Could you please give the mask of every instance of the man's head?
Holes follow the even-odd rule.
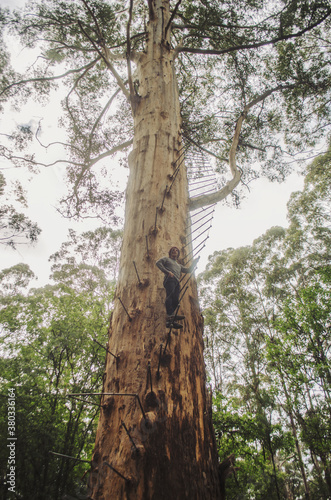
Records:
[[[176,247],[171,247],[169,251],[169,257],[174,260],[177,260],[179,258],[180,252],[178,248]]]

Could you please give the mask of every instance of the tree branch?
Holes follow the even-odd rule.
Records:
[[[101,154],[90,162],[89,166],[92,166],[101,160],[119,151],[121,151],[127,147],[128,147],[133,144],[133,139],[130,139],[126,141],[125,142],[113,147],[112,149]]]
[[[124,83],[120,76],[110,61],[111,57],[112,58],[109,50],[103,42],[102,46],[104,53],[98,47],[95,42],[88,34],[83,27],[81,22],[78,20],[78,24],[82,32],[89,40],[92,44],[95,49],[104,61],[106,65],[111,72],[115,78],[119,86],[127,99],[130,100],[130,94],[126,88]]]
[[[172,13],[168,23],[167,24],[165,28],[164,37],[166,40],[167,33],[175,16],[176,16],[177,11],[182,1],[183,0],[178,0]]]
[[[294,87],[289,85],[285,87],[280,85],[272,89],[270,89],[254,99],[244,107],[243,113],[239,118],[236,124],[233,140],[229,153],[229,163],[232,179],[221,189],[212,194],[198,196],[189,200],[189,209],[190,211],[219,202],[226,198],[238,185],[241,179],[241,173],[236,164],[236,152],[239,141],[240,132],[242,127],[243,120],[245,119],[250,108],[262,101],[275,92],[284,88]]]
[[[105,114],[120,91],[119,87],[115,92],[110,98],[104,107],[102,111],[98,117],[97,118],[93,126],[89,135],[89,151],[91,151],[92,147],[92,140],[94,133],[102,118]]]
[[[227,159],[225,158],[223,158],[217,155],[200,144],[198,143],[193,139],[183,134],[183,137],[197,147],[202,151],[203,151],[210,155],[215,157],[215,158],[223,161],[227,161]]]
[[[34,78],[23,80],[18,81],[11,84],[6,87],[1,91],[0,96],[13,87],[26,84],[26,83],[30,83],[47,81],[51,81],[61,79],[71,74],[79,73],[90,69],[100,60],[100,56],[88,64],[87,65],[77,69],[69,70],[63,74],[50,77],[42,77]]]
[[[127,25],[127,50],[126,57],[127,61],[128,79],[129,88],[130,92],[131,104],[133,107],[134,103],[135,95],[132,77],[131,62],[131,44],[130,33],[132,18],[133,4],[133,0],[130,0],[129,15],[129,17]]]
[[[248,49],[257,48],[268,45],[277,43],[281,41],[285,41],[294,38],[300,37],[307,32],[312,30],[326,20],[331,14],[330,8],[325,15],[320,19],[313,24],[295,33],[290,34],[277,37],[267,41],[264,41],[248,44],[239,45],[220,50],[208,49],[197,49],[188,47],[178,46],[175,50],[175,52],[185,52],[198,54],[215,55],[220,55],[233,52],[235,51]]]
[[[51,163],[44,163],[36,161],[31,157],[27,157],[12,155],[10,151],[6,152],[3,147],[0,156],[8,160],[12,161],[19,160],[31,164],[35,166],[47,167],[51,167],[58,164],[69,164],[77,166],[82,168],[83,173],[101,160],[111,155],[128,147],[133,144],[133,139],[124,142],[101,154],[90,161],[87,165],[83,163],[77,162],[70,160],[56,160]],[[58,144],[65,146],[69,145],[59,142],[57,143],[52,143],[49,145]]]
[[[148,1],[149,13],[149,20],[151,21],[155,20],[155,8],[154,10],[153,0],[146,0]]]
[[[42,119],[40,119],[38,125],[37,129],[35,133],[35,137],[37,141],[42,148],[47,149],[51,147],[52,146],[62,146],[65,148],[70,148],[74,150],[78,153],[80,153],[80,149],[68,143],[64,143],[60,141],[54,141],[47,144],[46,145],[42,143],[39,137],[39,133],[41,132],[41,123]]]
[[[229,155],[229,159],[230,169],[233,177],[222,189],[210,194],[198,196],[189,200],[189,210],[192,211],[218,202],[226,198],[236,187],[239,183],[241,178],[241,174],[236,165],[235,156],[236,151],[239,139],[239,136],[244,118],[244,113],[238,120],[236,126],[234,136],[230,150]]]
[[[110,61],[107,48],[105,48],[106,57],[104,59],[108,68],[109,68],[116,80],[118,84],[126,98],[130,101],[130,94],[126,88],[124,83],[122,79]]]
[[[73,190],[76,197],[78,200],[78,195],[77,191],[78,187],[84,176],[87,171],[94,165],[101,160],[116,153],[117,152],[122,150],[129,146],[133,144],[133,139],[131,139],[127,141],[114,147],[110,150],[103,153],[94,159],[90,161],[87,165],[84,165],[81,171],[74,184]]]

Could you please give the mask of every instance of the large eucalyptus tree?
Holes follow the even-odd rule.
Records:
[[[217,456],[206,392],[202,336],[203,322],[199,309],[195,280],[191,279],[182,291],[181,310],[186,315],[183,331],[176,337],[166,329],[162,278],[154,263],[174,245],[181,249],[181,257],[188,263],[190,255],[190,232],[187,228],[188,212],[220,201],[253,178],[264,175],[273,180],[282,180],[290,169],[292,156],[315,143],[328,127],[327,105],[330,79],[327,69],[328,29],[331,11],[329,1],[255,1],[142,0],[118,1],[91,0],[71,1],[49,0],[27,4],[26,10],[6,21],[26,46],[40,47],[41,56],[25,75],[15,75],[3,58],[2,98],[28,98],[33,94],[44,95],[62,79],[68,90],[63,102],[62,127],[68,127],[67,158],[68,179],[71,187],[65,202],[65,214],[71,216],[85,215],[90,204],[111,222],[118,196],[108,178],[112,154],[129,149],[128,163],[130,172],[126,191],[125,222],[116,300],[110,326],[107,357],[101,401],[102,407],[93,458],[90,492],[92,498],[166,499],[170,498],[211,499],[221,498],[217,467]],[[220,185],[215,194],[189,198],[183,151],[192,142],[211,152],[220,175]],[[36,163],[36,157],[17,157],[6,142],[1,153],[14,161]],[[98,165],[103,165],[106,182],[99,183]],[[20,132],[26,136],[32,132],[23,127]]]

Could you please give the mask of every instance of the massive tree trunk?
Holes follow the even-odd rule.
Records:
[[[205,370],[203,358],[203,319],[199,310],[196,282],[193,276],[184,288],[185,293],[180,305],[180,313],[186,316],[180,334],[166,327],[165,292],[162,284],[163,276],[154,263],[157,259],[167,254],[170,246],[177,246],[181,251],[181,259],[187,254],[187,242],[188,194],[186,170],[181,160],[182,148],[180,111],[173,56],[165,31],[169,18],[169,1],[156,0],[151,6],[147,48],[137,61],[140,99],[134,104],[134,144],[129,159],[130,173],[127,190],[124,235],[115,304],[110,326],[108,349],[117,356],[107,355],[101,410],[93,459],[93,468],[90,480],[90,494],[93,499],[209,499],[217,500],[220,496],[217,469],[217,454],[206,390]]]

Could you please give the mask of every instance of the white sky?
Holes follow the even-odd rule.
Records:
[[[8,8],[13,9],[20,7],[22,7],[26,2],[26,0],[0,0],[0,6],[4,8]]]

